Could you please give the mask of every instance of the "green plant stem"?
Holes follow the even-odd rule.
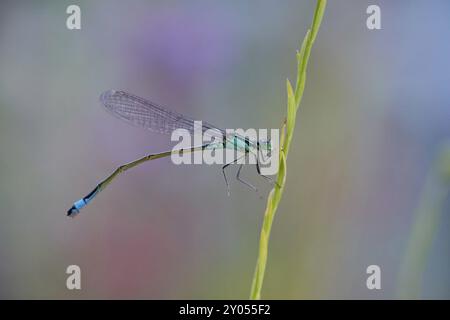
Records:
[[[294,131],[297,111],[302,99],[306,81],[306,71],[313,44],[318,32],[326,6],[326,0],[318,0],[311,28],[307,32],[302,44],[301,49],[297,54],[297,75],[295,93],[288,79],[287,82],[287,117],[281,132],[279,162],[279,168],[276,180],[277,182],[271,191],[268,198],[263,223],[260,234],[259,251],[251,289],[250,299],[260,299],[262,286],[263,284],[267,259],[269,241],[271,229],[274,217],[283,193],[286,176],[286,159],[290,146]]]
[[[397,290],[397,298],[402,299],[416,299],[420,298],[422,277],[426,267],[429,254],[436,233],[438,229],[445,201],[449,195],[450,177],[450,144],[441,148],[434,164],[429,171],[419,203],[415,213],[413,226],[411,232],[408,244],[400,269]]]

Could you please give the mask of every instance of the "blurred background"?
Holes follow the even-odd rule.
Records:
[[[168,158],[142,165],[121,176],[74,219],[66,218],[66,210],[117,166],[141,156],[171,148],[170,138],[127,125],[104,112],[97,99],[107,89],[123,89],[223,128],[279,128],[286,113],[285,78],[295,81],[296,64],[295,56],[314,14],[315,1],[71,1],[1,1],[0,15],[0,298],[76,298],[247,299],[257,256],[259,234],[266,202],[234,180],[229,198],[219,166],[174,166]],[[304,98],[298,114],[297,126],[288,161],[287,185],[273,226],[263,294],[264,299],[395,298],[404,257],[426,182],[441,144],[450,139],[450,3],[446,1],[346,1],[329,1],[320,31],[312,52]],[[427,254],[419,298],[450,298],[449,200],[445,197]],[[66,267],[72,264],[81,266],[82,290],[69,291],[66,287]],[[381,6],[382,30],[368,31],[366,9],[371,3]],[[81,7],[81,30],[66,29],[66,8],[73,3]],[[373,264],[381,266],[381,290],[366,289],[366,267]],[[242,174],[260,188],[264,198],[271,188],[249,167]]]

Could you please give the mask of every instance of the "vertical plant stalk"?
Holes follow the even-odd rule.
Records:
[[[422,277],[427,265],[428,256],[440,222],[443,211],[443,207],[446,200],[450,193],[450,144],[441,148],[434,164],[429,171],[415,214],[414,221],[406,251],[400,268],[397,292],[397,298],[402,299],[416,299],[420,298]]]
[[[297,111],[303,95],[306,79],[306,72],[311,50],[319,29],[326,6],[326,0],[318,0],[311,28],[307,32],[302,44],[300,51],[297,51],[297,75],[295,91],[287,78],[287,117],[281,131],[279,159],[279,168],[276,180],[276,184],[269,194],[262,227],[260,235],[259,251],[251,289],[250,299],[261,299],[261,291],[264,279],[268,251],[269,239],[273,220],[283,193],[286,176],[286,161],[294,131]]]

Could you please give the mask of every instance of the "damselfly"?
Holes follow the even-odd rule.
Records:
[[[141,158],[126,164],[119,166],[116,170],[97,185],[88,195],[77,201],[73,205],[67,212],[68,216],[73,217],[77,215],[80,211],[86,205],[103,190],[121,173],[138,165],[148,161],[171,156],[174,153],[185,153],[201,151],[207,148],[227,148],[240,151],[246,156],[250,153],[256,156],[256,168],[259,175],[272,182],[271,178],[261,174],[260,167],[261,150],[270,153],[272,148],[270,140],[264,140],[252,141],[248,138],[235,133],[231,134],[208,123],[202,122],[201,128],[196,128],[196,122],[192,119],[176,112],[169,111],[162,107],[156,104],[132,94],[121,91],[109,90],[100,95],[100,100],[107,110],[115,116],[131,124],[143,127],[155,132],[167,134],[171,134],[173,130],[180,129],[185,129],[192,133],[196,130],[201,129],[202,133],[220,138],[221,143],[208,143],[198,146],[152,154],[147,155]],[[229,165],[237,163],[241,158],[237,158],[232,161],[223,165],[222,170],[229,195],[229,186],[225,170]],[[236,177],[239,181],[255,191],[258,191],[255,187],[241,178],[240,175],[243,164],[240,164]]]

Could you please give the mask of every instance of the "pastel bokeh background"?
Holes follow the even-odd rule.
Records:
[[[126,90],[224,128],[278,128],[285,115],[285,78],[295,79],[295,50],[299,47],[312,18],[316,1],[130,1],[1,1],[0,12],[0,298],[193,298],[248,298],[265,201],[234,181],[228,198],[219,166],[175,166],[167,159],[143,165],[124,174],[75,219],[65,217],[67,208],[119,165],[143,155],[170,149],[170,138],[130,126],[106,114],[98,102],[99,94],[109,88]],[[366,299],[395,298],[403,259],[423,188],[441,144],[450,139],[450,3],[446,1],[346,1],[330,1],[312,54],[306,88],[288,164],[287,186],[273,226],[263,297],[272,299],[351,298]],[[446,200],[426,261],[420,298],[450,298],[450,206]],[[78,264],[82,271],[82,291],[70,291],[65,288],[67,265]],[[78,3],[82,11],[82,30],[66,30],[66,6]],[[366,7],[377,3],[382,9],[382,30],[371,31],[366,28]],[[382,290],[366,289],[366,268],[373,263],[382,267]],[[249,168],[243,174],[267,193],[270,187]]]

